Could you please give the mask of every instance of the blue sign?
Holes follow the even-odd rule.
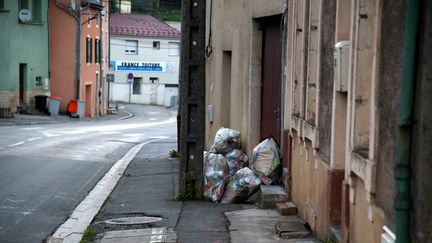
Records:
[[[144,66],[117,66],[117,70],[123,71],[127,70],[134,71],[155,71],[160,72],[162,71],[162,67],[158,67]]]
[[[174,70],[175,64],[171,62],[167,62],[147,61],[128,61],[120,60],[122,61],[114,60],[110,60],[110,66],[114,68],[114,70],[121,71],[136,71],[157,72],[174,72]]]

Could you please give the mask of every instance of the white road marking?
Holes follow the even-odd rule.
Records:
[[[41,137],[34,137],[36,138],[31,138],[27,140],[29,141],[33,141],[41,139]]]
[[[22,212],[18,211],[6,211],[0,210],[0,213],[8,213],[19,214],[23,214],[21,215],[25,216],[33,213],[26,211]]]
[[[59,136],[67,134],[76,134],[90,132],[99,132],[103,133],[110,132],[117,132],[120,130],[132,129],[139,128],[149,127],[158,125],[162,125],[171,123],[176,122],[176,118],[171,118],[166,120],[158,122],[140,123],[122,124],[110,125],[106,125],[94,127],[94,126],[81,127],[77,129],[73,129],[68,131],[61,130],[59,131],[54,130],[42,131],[43,134],[48,137],[52,137]]]
[[[24,200],[14,200],[7,198],[6,200],[13,203],[22,202],[26,201]]]
[[[17,146],[25,143],[21,141],[21,142],[16,143],[8,146],[8,147],[12,147]]]
[[[61,135],[59,134],[47,134],[44,136],[49,137],[57,137]]]

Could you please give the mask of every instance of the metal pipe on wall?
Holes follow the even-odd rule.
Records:
[[[396,183],[396,195],[394,200],[395,216],[396,238],[396,243],[405,243],[410,242],[410,210],[411,206],[410,199],[411,159],[411,144],[412,134],[415,90],[416,68],[416,57],[418,28],[420,8],[420,0],[407,0],[407,15],[405,21],[404,48],[404,55],[402,79],[400,94],[399,119],[399,132],[396,147],[396,158],[394,176]]]

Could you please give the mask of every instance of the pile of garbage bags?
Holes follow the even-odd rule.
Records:
[[[251,162],[248,157],[241,149],[241,141],[240,132],[227,128],[221,127],[215,135],[214,143],[210,150],[204,154],[204,196],[214,202],[231,203],[240,203],[246,201],[250,196],[256,192],[261,184],[274,184],[278,182],[280,178],[281,168],[281,156],[279,147],[273,138],[270,137],[264,140],[254,148]]]

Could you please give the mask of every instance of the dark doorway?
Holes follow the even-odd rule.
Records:
[[[27,64],[25,64],[21,63],[20,65],[19,63],[19,100],[20,104],[24,103],[24,96],[25,84],[27,77]]]
[[[273,17],[266,18],[261,21],[263,28],[263,37],[262,70],[262,85],[261,108],[261,139],[272,135],[280,145],[281,127],[280,128],[281,111],[281,47],[280,36],[281,38],[280,24],[281,16],[275,16]]]

